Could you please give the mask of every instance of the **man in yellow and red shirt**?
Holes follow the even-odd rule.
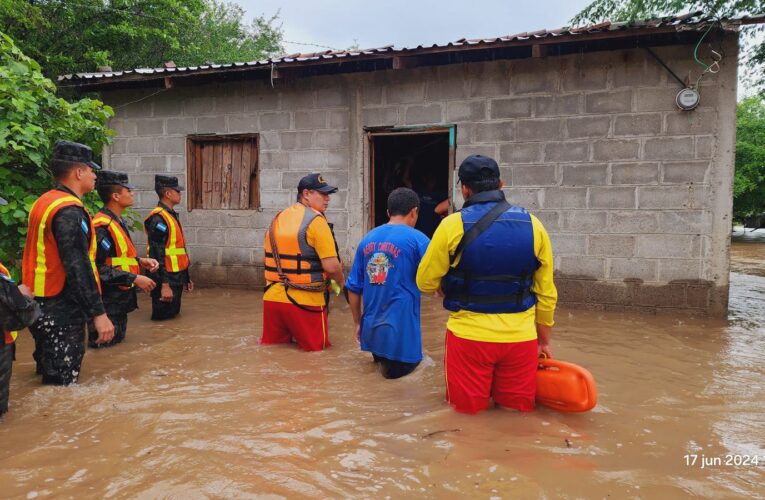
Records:
[[[266,234],[264,263],[266,284],[264,295],[263,330],[261,344],[289,343],[294,339],[300,348],[306,351],[318,351],[331,346],[328,336],[326,292],[330,280],[334,280],[340,288],[344,283],[344,276],[331,228],[324,215],[329,203],[330,195],[336,192],[337,188],[328,184],[320,174],[311,174],[302,178],[298,185],[297,202],[281,212],[275,217]]]
[[[419,266],[416,279],[421,292],[443,292],[445,308],[451,311],[447,326],[445,358],[444,362],[447,388],[447,400],[458,412],[475,413],[488,407],[490,397],[498,406],[525,411],[533,410],[536,388],[537,358],[540,352],[550,357],[550,336],[558,293],[553,282],[553,258],[549,236],[540,221],[524,209],[510,205],[505,199],[497,163],[487,156],[471,155],[461,163],[458,174],[465,203],[462,210],[445,218],[438,227]]]

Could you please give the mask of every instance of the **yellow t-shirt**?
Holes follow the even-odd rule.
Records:
[[[309,225],[306,232],[307,243],[315,249],[320,259],[337,257],[337,252],[335,248],[334,240],[327,221],[324,217],[320,216],[315,218]],[[291,298],[301,305],[312,306],[325,306],[324,294],[321,292],[313,292],[302,290],[290,289],[289,294]],[[285,292],[284,286],[280,283],[276,283],[265,292],[263,299],[269,301],[285,303],[291,303]],[[268,280],[267,285],[272,284]]]
[[[464,310],[451,313],[446,327],[456,336],[467,339],[486,342],[509,343],[529,341],[537,338],[536,323],[550,326],[554,325],[554,313],[557,301],[557,292],[553,280],[553,256],[549,237],[541,222],[532,214],[531,218],[534,240],[534,252],[541,265],[534,274],[531,290],[537,296],[537,304],[526,311],[515,313],[499,313],[495,314],[479,313]],[[431,293],[437,291],[441,284],[441,280],[450,269],[450,257],[455,251],[464,234],[461,214],[457,212],[448,216],[440,223],[418,268],[416,279],[417,285],[422,292]],[[458,265],[459,259],[453,264]]]

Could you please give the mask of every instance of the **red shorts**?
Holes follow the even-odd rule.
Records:
[[[260,344],[277,344],[290,343],[293,338],[300,348],[306,351],[318,351],[332,346],[328,339],[327,308],[314,306],[302,306],[311,311],[304,310],[294,304],[269,301],[264,301],[263,314],[263,333]]]
[[[451,331],[447,330],[445,355],[446,399],[457,411],[467,413],[476,413],[488,408],[490,396],[497,405],[522,411],[531,411],[535,408],[536,379],[538,348],[537,340],[513,343],[498,343],[469,340],[455,336]]]

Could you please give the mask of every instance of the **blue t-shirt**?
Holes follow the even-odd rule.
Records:
[[[361,350],[373,353],[388,359],[412,363],[420,362],[422,358],[420,316],[420,294],[415,281],[417,268],[430,240],[419,231],[403,224],[386,224],[376,228],[367,234],[358,247],[346,286],[352,292],[363,296],[363,309],[360,328]]]

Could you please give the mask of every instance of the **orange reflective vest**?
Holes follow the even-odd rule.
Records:
[[[65,285],[66,279],[66,273],[58,249],[53,230],[52,221],[59,210],[69,206],[81,206],[87,218],[86,228],[90,234],[89,257],[95,280],[100,290],[100,280],[95,263],[96,245],[95,231],[90,216],[85,209],[80,199],[75,196],[59,190],[54,189],[43,194],[33,205],[29,215],[28,230],[23,254],[22,267],[22,282],[31,288],[35,297],[52,297],[61,293]]]
[[[165,247],[165,269],[169,272],[179,272],[188,269],[190,262],[185,246],[185,240],[182,228],[174,216],[161,206],[158,206],[153,209],[145,220],[145,225],[152,216],[159,214],[163,219],[167,227],[169,233]],[[147,245],[147,255],[149,255],[149,248]]]
[[[312,221],[318,217],[324,217],[321,213],[300,203],[296,203],[278,214],[275,218],[266,234],[265,241],[265,279],[272,282],[283,282],[285,278],[293,283],[307,284],[323,282],[328,278],[322,267],[321,261],[315,249],[307,242],[307,230]],[[271,241],[271,231],[274,236],[284,276],[279,275],[274,257]]]
[[[18,334],[18,331],[12,331],[4,330],[4,344],[10,344],[14,342]],[[4,279],[12,282],[11,276],[9,271],[4,265],[0,263],[0,279]]]
[[[123,229],[122,225],[107,214],[99,212],[93,220],[94,228],[106,227],[110,234],[112,242],[114,243],[116,256],[112,257],[107,257],[106,262],[107,265],[135,274],[140,274],[140,268],[137,256],[137,251],[128,233]],[[119,287],[127,289],[130,287]]]

